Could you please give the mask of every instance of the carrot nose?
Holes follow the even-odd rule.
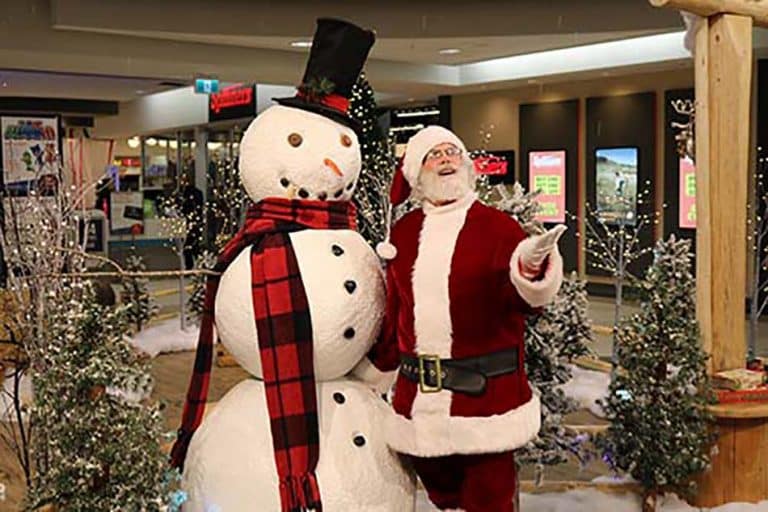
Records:
[[[337,165],[334,161],[328,158],[327,158],[325,159],[324,160],[324,165],[326,166],[337,175],[340,177],[343,177],[343,174]]]

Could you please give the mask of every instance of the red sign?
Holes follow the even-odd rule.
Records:
[[[232,119],[255,116],[256,105],[255,96],[255,87],[252,85],[245,86],[240,84],[223,88],[221,92],[209,95],[209,121],[214,121],[226,119]]]
[[[492,156],[484,156],[476,158],[473,161],[476,173],[483,175],[507,175],[507,161],[503,158],[491,155]]]
[[[694,162],[687,157],[679,159],[679,227],[696,229],[696,172]]]
[[[536,198],[542,207],[537,219],[543,222],[554,223],[565,223],[565,161],[566,153],[563,149],[558,151],[534,151],[529,153],[529,182],[531,191],[540,191]]]

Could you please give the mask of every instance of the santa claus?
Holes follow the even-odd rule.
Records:
[[[429,126],[410,138],[402,166],[406,189],[395,184],[394,202],[401,200],[412,190],[422,199],[422,207],[405,215],[391,230],[390,261],[387,268],[387,304],[384,334],[368,356],[379,371],[398,371],[394,390],[392,419],[387,440],[393,449],[409,456],[432,501],[440,510],[465,510],[469,512],[515,512],[516,480],[514,450],[535,437],[540,426],[540,403],[529,386],[524,367],[524,344],[525,315],[553,299],[562,281],[562,261],[556,243],[566,226],[558,226],[543,235],[527,238],[519,223],[504,213],[479,202],[475,194],[473,165],[461,140],[445,127]]]

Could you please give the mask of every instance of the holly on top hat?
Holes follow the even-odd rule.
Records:
[[[375,39],[373,31],[363,29],[346,21],[328,18],[319,18],[304,76],[295,97],[274,99],[280,104],[309,111],[324,116],[360,132],[360,126],[358,121],[349,116],[349,105],[353,86],[360,73]]]

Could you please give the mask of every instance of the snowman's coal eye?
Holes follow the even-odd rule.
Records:
[[[341,144],[345,147],[349,147],[352,145],[352,141],[350,137],[347,135],[345,134],[341,136]]]
[[[302,136],[300,134],[296,133],[291,133],[288,137],[288,141],[290,145],[294,147],[298,147],[302,144],[303,140]]]

